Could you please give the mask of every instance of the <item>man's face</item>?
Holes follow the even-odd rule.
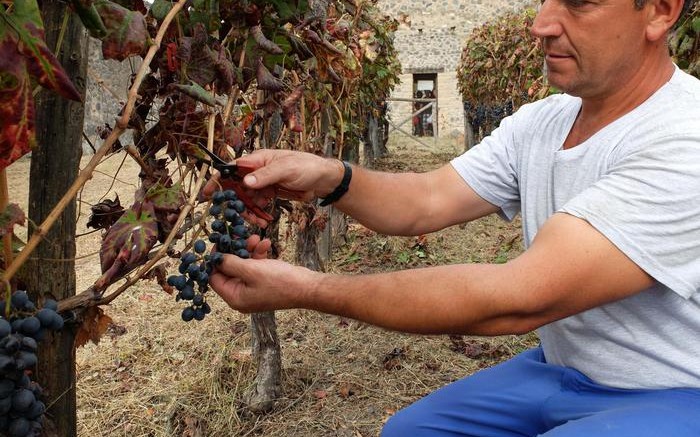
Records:
[[[644,62],[646,38],[645,33],[646,25],[643,10],[636,9],[633,0],[544,0],[531,29],[532,34],[541,39],[547,66],[547,74],[550,84],[567,93],[585,98],[605,96],[630,79]]]

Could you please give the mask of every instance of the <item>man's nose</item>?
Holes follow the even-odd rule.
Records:
[[[537,38],[556,37],[560,35],[563,31],[561,20],[564,9],[560,0],[543,0],[540,5],[536,16],[530,29],[531,34]]]

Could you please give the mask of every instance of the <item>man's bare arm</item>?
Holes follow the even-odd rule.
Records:
[[[497,211],[496,207],[477,195],[463,180],[449,164],[439,169],[425,173],[381,173],[354,166],[349,191],[335,205],[369,228],[385,234],[396,235],[417,235],[434,231],[455,224],[472,220]],[[275,150],[262,150],[243,157],[238,161],[258,169],[244,179],[248,186],[261,192],[274,185],[300,194],[299,198],[310,200],[315,197],[326,197],[343,179],[343,167],[340,162],[310,154]]]
[[[493,335],[525,333],[545,324],[594,307],[630,296],[652,285],[654,280],[642,270],[606,238],[585,221],[565,214],[555,214],[540,230],[531,247],[515,260],[505,264],[462,264],[371,275],[346,276],[321,274],[273,260],[242,260],[229,256],[212,279],[212,286],[235,309],[246,312],[299,307],[350,317],[393,330],[426,334],[451,333]]]

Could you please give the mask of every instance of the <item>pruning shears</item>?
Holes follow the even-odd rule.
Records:
[[[245,191],[242,185],[242,177],[255,170],[255,168],[234,163],[230,163],[225,161],[214,153],[202,145],[200,145],[200,149],[210,158],[210,161],[198,157],[198,161],[209,165],[219,172],[222,180],[232,180],[231,188],[236,192],[238,197],[245,205],[249,211],[258,217],[268,222],[272,221],[273,217],[257,205],[254,202]]]
[[[227,162],[202,145],[198,146],[210,159],[210,161],[202,158],[197,158],[198,161],[206,164],[218,171],[221,176],[222,185],[224,185],[224,181],[228,180],[232,182],[226,185],[235,191],[238,197],[245,205],[248,210],[258,217],[270,223],[274,218],[254,202],[245,190],[242,181],[244,176],[256,170],[256,167]],[[290,200],[304,200],[305,197],[303,192],[284,188],[275,184],[272,187],[276,195],[280,195],[284,198]]]

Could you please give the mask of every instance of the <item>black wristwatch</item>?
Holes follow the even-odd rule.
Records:
[[[347,161],[342,161],[344,168],[344,174],[342,179],[339,185],[327,196],[321,199],[320,206],[327,206],[337,201],[348,191],[350,182],[352,177],[352,169],[350,165]]]

